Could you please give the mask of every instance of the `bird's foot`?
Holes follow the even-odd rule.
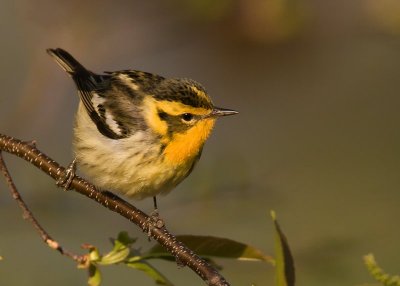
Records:
[[[165,225],[164,220],[160,217],[158,209],[154,209],[150,214],[148,218],[148,237],[150,241],[150,239],[152,230],[155,229],[159,229],[164,227]]]
[[[150,214],[150,219],[154,224],[155,227],[160,228],[164,227],[165,225],[164,221],[160,217],[158,209],[154,209]]]
[[[76,157],[69,165],[61,177],[56,181],[56,185],[59,187],[61,187],[66,191],[70,189],[71,189],[71,184],[73,179],[74,179],[76,171]]]

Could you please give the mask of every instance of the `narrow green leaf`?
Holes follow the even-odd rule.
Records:
[[[275,258],[276,268],[276,286],[295,286],[295,275],[294,262],[287,240],[278,223],[275,212],[271,210],[271,216],[274,223],[275,229],[275,252],[276,260]]]
[[[101,282],[101,275],[100,271],[97,266],[93,265],[95,264],[90,264],[88,271],[89,274],[88,285],[93,286],[99,286]]]
[[[390,275],[386,273],[385,272],[382,268],[380,268],[375,259],[373,254],[369,254],[365,256],[364,257],[364,262],[369,272],[375,280],[381,283],[385,286],[400,286],[400,276],[396,275]]]
[[[230,239],[208,236],[184,235],[180,235],[176,238],[185,244],[197,254],[203,257],[208,257],[229,258],[241,260],[248,260],[269,262],[273,261],[272,257],[266,255],[261,251],[251,246]],[[149,259],[152,258],[161,258],[169,260],[175,260],[175,257],[171,256],[171,254],[167,252],[159,245],[156,245],[143,254],[143,258]]]
[[[138,261],[140,262],[136,262],[126,263],[127,266],[144,272],[145,273],[150,277],[158,284],[160,285],[173,286],[173,285],[165,276],[161,274],[158,270],[148,263],[143,261]]]

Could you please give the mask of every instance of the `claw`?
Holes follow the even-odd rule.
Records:
[[[154,227],[159,228],[161,228],[165,226],[165,224],[163,220],[161,218],[159,214],[158,209],[154,209],[151,213],[150,215],[150,219]]]
[[[69,190],[73,179],[74,179],[76,170],[76,157],[70,164],[67,168],[62,176],[56,181],[56,185],[63,188],[65,191]]]
[[[153,229],[160,229],[164,227],[165,225],[164,220],[158,217],[157,218],[155,217],[150,216],[148,220],[149,224],[148,231],[147,229],[148,240],[151,241],[151,233]]]

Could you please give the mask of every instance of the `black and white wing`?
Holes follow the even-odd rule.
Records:
[[[107,99],[104,92],[110,83],[111,75],[98,75],[88,70],[84,67],[67,52],[62,49],[58,48],[56,49],[48,49],[47,51],[66,72],[70,74],[77,86],[81,100],[93,122],[95,123],[100,133],[109,138],[114,139],[118,139],[125,138],[129,135],[124,127],[115,120],[112,114],[107,111],[104,104]]]

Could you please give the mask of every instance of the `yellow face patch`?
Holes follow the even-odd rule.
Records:
[[[211,131],[213,127],[215,122],[215,118],[207,118],[199,121],[192,127],[183,133],[174,134],[172,138],[166,147],[164,153],[166,160],[173,164],[180,165],[178,164],[183,164],[189,160],[197,156],[200,150],[203,146]]]
[[[179,102],[163,101],[158,101],[151,97],[146,97],[143,102],[143,107],[144,117],[147,123],[152,130],[159,134],[163,136],[167,134],[168,130],[168,125],[165,121],[160,119],[158,112],[161,111],[166,113],[172,116],[177,116],[181,115],[185,113],[189,113],[202,116],[209,114],[211,110],[204,108],[192,107]]]

